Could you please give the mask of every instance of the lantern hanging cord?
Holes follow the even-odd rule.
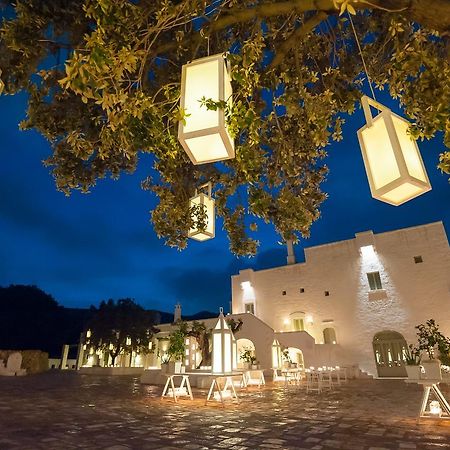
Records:
[[[376,100],[376,98],[371,79],[368,72],[367,66],[365,61],[360,43],[350,14],[349,14],[347,10],[347,14],[349,18],[351,25],[355,38],[361,58],[366,76],[367,76],[368,84],[374,100]]]

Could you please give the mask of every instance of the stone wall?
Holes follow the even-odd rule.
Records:
[[[48,370],[48,353],[43,352],[38,350],[0,350],[0,359],[4,361],[5,365],[10,354],[13,353],[18,352],[22,354],[22,363],[21,368],[26,369],[27,374],[33,374],[43,372]]]
[[[310,334],[318,345],[324,344],[324,329],[333,328],[336,335],[335,343],[340,346],[347,363],[358,364],[364,371],[377,375],[372,343],[374,335],[381,331],[390,330],[400,332],[408,342],[416,342],[414,326],[431,318],[435,318],[444,334],[450,335],[450,250],[442,221],[431,224],[378,234],[370,232],[360,233],[353,239],[305,249],[306,262],[259,271],[247,269],[232,277],[232,310],[234,314],[245,312],[245,303],[254,303],[255,315],[265,322],[278,333],[290,334],[299,323],[303,323],[305,331]],[[370,291],[367,273],[379,272],[383,289]],[[367,245],[374,245],[366,251],[360,250]],[[415,257],[421,259],[422,263],[415,263]]]

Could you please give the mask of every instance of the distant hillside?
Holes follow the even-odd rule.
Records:
[[[59,305],[53,297],[35,286],[21,285],[12,285],[8,287],[0,287],[0,349],[37,349],[48,352],[51,357],[60,357],[63,344],[75,344],[79,342],[80,334],[84,331],[93,311],[89,309],[66,308]],[[174,314],[152,310],[156,313],[157,323],[172,323]],[[200,320],[214,317],[218,315],[205,311],[189,316],[183,316],[183,320]]]

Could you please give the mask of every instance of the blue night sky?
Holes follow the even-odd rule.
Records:
[[[19,284],[35,284],[49,293],[62,305],[72,307],[87,307],[104,299],[130,297],[145,307],[171,311],[176,301],[182,302],[184,314],[204,310],[217,311],[222,304],[227,310],[231,296],[230,277],[244,267],[263,268],[286,264],[286,252],[271,226],[261,224],[256,237],[261,241],[258,257],[237,259],[228,251],[228,240],[218,220],[215,239],[201,243],[191,241],[187,250],[180,252],[167,246],[156,237],[149,222],[149,212],[157,202],[152,193],[141,191],[140,183],[150,171],[151,157],[142,156],[136,174],[122,176],[119,181],[101,180],[90,195],[74,192],[70,198],[56,191],[52,177],[41,162],[50,154],[50,146],[37,132],[19,132],[18,124],[25,114],[26,103],[23,95],[0,97],[0,131],[2,138],[0,149],[0,285]],[[354,237],[354,233],[372,229],[375,233],[442,220],[450,235],[450,188],[448,177],[436,169],[439,152],[443,150],[442,134],[432,141],[419,143],[433,189],[432,191],[400,207],[393,207],[371,198],[355,130],[364,124],[363,112],[359,109],[344,126],[344,141],[328,147],[329,155],[326,162],[331,171],[323,187],[329,196],[322,208],[322,216],[312,227],[310,239],[304,240],[295,248],[297,260],[303,260],[302,248]],[[398,113],[397,105],[383,93],[379,99]]]

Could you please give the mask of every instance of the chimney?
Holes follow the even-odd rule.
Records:
[[[174,318],[173,322],[175,323],[182,320],[181,315],[181,306],[179,302],[177,302],[176,306],[175,304],[174,314]]]
[[[286,239],[287,251],[287,264],[289,265],[296,264],[295,257],[293,246],[293,241],[292,239],[288,239],[287,241]]]

